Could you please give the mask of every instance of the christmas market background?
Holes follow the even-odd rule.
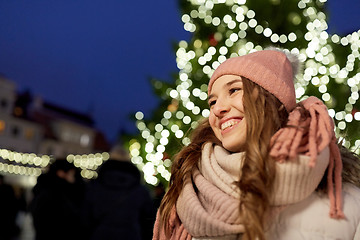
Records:
[[[171,160],[179,149],[190,142],[189,134],[196,126],[198,120],[208,116],[209,112],[207,104],[207,83],[214,69],[227,58],[246,54],[271,45],[288,49],[292,52],[298,54],[303,65],[303,72],[297,76],[296,95],[299,101],[312,94],[323,100],[329,109],[329,114],[334,118],[337,137],[343,140],[343,145],[360,154],[360,104],[359,99],[360,77],[360,51],[360,30],[357,28],[341,34],[329,31],[327,0],[259,0],[255,1],[237,0],[183,0],[176,3],[180,11],[179,18],[187,40],[172,41],[172,49],[177,70],[170,73],[170,77],[156,76],[155,70],[147,81],[151,84],[156,101],[156,106],[150,110],[132,109],[129,119],[135,127],[135,132],[116,128],[111,131],[117,134],[115,141],[120,140],[130,153],[131,160],[143,173],[145,182],[151,186],[158,185],[161,181],[165,186],[170,178]],[[55,157],[41,152],[23,152],[1,147],[0,156],[2,160],[0,164],[0,171],[7,174],[32,176],[37,177]],[[69,153],[66,159],[82,169],[83,178],[96,178],[96,169],[109,158],[107,151]],[[130,77],[122,81],[121,87],[125,89],[134,82]],[[131,89],[133,99],[138,99],[143,102],[147,101],[144,96],[135,94],[136,89]],[[139,72],[144,63],[138,64],[137,59],[128,58]],[[119,108],[111,111],[122,111],[121,106],[128,105],[126,100],[114,103]],[[93,99],[107,97],[92,90]],[[147,38],[152,38],[149,33],[143,40],[145,46]],[[154,61],[156,64],[156,54],[152,53]],[[94,77],[89,75],[89,85]],[[96,78],[107,77],[106,73]],[[110,114],[101,118],[112,118]],[[101,90],[101,83],[95,87]],[[0,69],[5,74],[5,69]]]

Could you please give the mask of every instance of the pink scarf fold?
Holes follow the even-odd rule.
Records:
[[[191,178],[185,179],[183,190],[178,199],[176,205],[176,209],[178,216],[185,228],[192,237],[219,237],[227,239],[237,239],[245,230],[239,211],[240,201],[240,191],[234,183],[239,180],[239,175],[243,158],[243,153],[239,153],[231,154],[222,147],[208,143],[204,145],[201,158],[197,167],[193,169]]]
[[[341,175],[342,169],[342,162],[340,152],[336,142],[333,120],[329,116],[327,108],[322,101],[315,97],[309,97],[309,98],[301,102],[305,109],[309,111],[310,116],[305,119],[301,119],[301,107],[296,107],[289,115],[287,127],[281,128],[272,138],[270,143],[271,147],[270,155],[278,161],[283,162],[289,159],[292,159],[299,154],[304,154],[310,156],[309,166],[314,167],[317,159],[318,153],[328,146],[330,147],[330,157],[327,180],[328,186],[328,193],[330,201],[330,216],[333,218],[345,218],[342,209],[342,179]]]
[[[159,210],[157,213],[156,219],[153,231],[153,240],[191,240],[192,236],[187,232],[177,215],[175,206],[173,206],[170,217],[169,221],[171,229],[171,234],[170,238],[167,238],[165,234],[164,226],[160,226],[160,219]]]

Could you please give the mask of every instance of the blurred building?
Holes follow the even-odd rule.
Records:
[[[33,153],[39,156],[46,155],[56,158],[61,157],[65,157],[70,154],[76,155],[101,153],[109,151],[110,146],[103,133],[94,127],[94,122],[90,115],[71,110],[51,103],[43,100],[40,96],[34,96],[28,91],[18,92],[15,83],[0,74],[0,148],[19,153]],[[11,162],[0,157],[0,163],[16,165],[21,165],[21,162]],[[2,169],[0,167],[0,174]]]
[[[36,122],[30,121],[25,118],[19,117],[14,116],[14,112],[21,111],[15,105],[17,98],[16,89],[14,83],[0,76],[0,148],[5,148],[9,150],[17,151],[22,152],[32,152],[34,153],[38,151],[38,148],[41,143],[43,132],[41,125],[37,124]]]
[[[0,148],[5,148],[9,150],[25,153],[47,154],[56,157],[64,157],[70,154],[85,154],[108,151],[109,145],[103,133],[95,128],[93,119],[87,114],[77,112],[45,101],[40,96],[32,96],[30,92],[26,91],[21,93],[17,93],[15,84],[11,81],[0,75]]]

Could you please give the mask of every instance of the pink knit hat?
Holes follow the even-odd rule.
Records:
[[[211,78],[208,85],[208,92],[210,95],[212,86],[218,78],[224,75],[236,75],[245,77],[259,85],[271,93],[283,103],[289,113],[296,105],[296,98],[293,78],[297,71],[297,66],[293,66],[285,53],[280,50],[262,50],[264,51],[259,51],[242,56],[230,58],[225,61],[216,69]]]

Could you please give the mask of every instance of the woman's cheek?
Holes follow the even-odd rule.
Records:
[[[215,125],[215,119],[214,115],[210,112],[209,119],[209,123],[213,131],[215,131],[214,127]]]
[[[221,141],[220,137],[221,133],[219,128],[215,127],[217,126],[216,119],[216,117],[210,113],[209,118],[209,123],[216,137]]]

